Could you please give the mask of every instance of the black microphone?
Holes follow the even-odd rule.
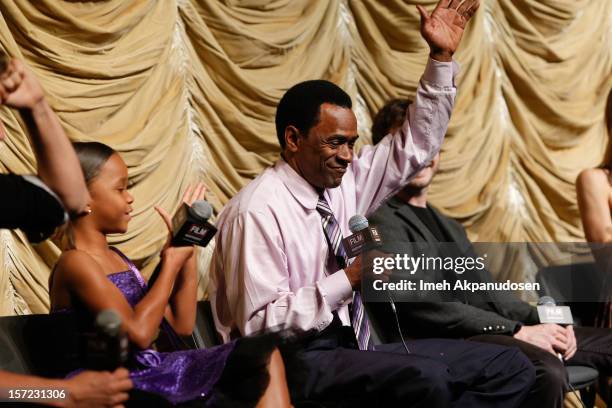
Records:
[[[382,240],[378,231],[375,226],[370,226],[367,218],[358,214],[353,216],[349,220],[349,228],[353,234],[343,239],[343,244],[348,257],[352,258],[367,250],[378,247],[382,244]]]
[[[346,252],[349,258],[354,257],[365,251],[382,246],[382,239],[376,227],[370,226],[367,218],[358,214],[353,216],[349,220],[349,228],[353,234],[343,240],[343,244]],[[396,323],[399,335],[406,353],[410,355],[410,351],[404,338],[394,298],[389,290],[386,290],[390,305],[395,318]]]
[[[127,336],[121,329],[122,320],[118,313],[111,309],[106,309],[98,314],[95,321],[95,332],[86,334],[85,354],[86,368],[97,370],[113,371],[127,362],[128,356],[128,340]]]
[[[173,219],[173,226],[174,234],[172,244],[176,246],[183,246],[196,245],[204,247],[208,244],[217,231],[217,228],[208,221],[213,212],[212,206],[206,200],[197,200],[190,206],[184,203],[181,206]]]

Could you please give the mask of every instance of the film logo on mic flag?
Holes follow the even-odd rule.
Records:
[[[217,228],[208,221],[212,214],[212,207],[206,200],[197,200],[190,206],[183,203],[176,214],[173,219],[173,226],[174,234],[172,244],[176,246],[183,246],[196,245],[205,247],[217,232]]]
[[[381,245],[383,241],[375,226],[369,226],[368,219],[361,215],[355,215],[349,219],[349,228],[353,234],[343,239],[343,245],[346,253],[349,258],[352,258],[358,255],[364,251]]]
[[[569,306],[558,306],[553,298],[549,296],[543,296],[538,300],[537,310],[540,322],[541,323],[552,323],[562,325],[569,325],[573,324],[573,317]]]

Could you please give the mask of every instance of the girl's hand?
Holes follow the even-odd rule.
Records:
[[[206,186],[202,183],[198,183],[194,188],[189,185],[183,196],[183,202],[189,206],[190,206],[197,200],[202,200],[205,198]],[[162,253],[171,246],[173,237],[173,227],[172,218],[164,208],[157,206],[156,205],[155,209],[159,214],[162,218],[167,227],[168,231],[168,237],[162,249]]]
[[[160,214],[166,225],[168,230],[168,237],[161,252],[161,258],[164,263],[170,263],[173,267],[173,269],[180,269],[183,265],[192,255],[194,251],[193,246],[177,247],[171,245],[173,237],[172,225],[172,221],[170,216],[165,209],[159,207],[155,207],[156,211]]]
[[[204,183],[198,183],[192,190],[192,186],[188,186],[188,187],[184,194],[183,198],[183,202],[190,206],[196,201],[205,199],[205,195],[207,188]]]

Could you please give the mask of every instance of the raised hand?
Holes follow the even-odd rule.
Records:
[[[191,206],[195,201],[205,199],[206,187],[203,183],[199,183],[193,188],[192,186],[188,186],[183,196],[183,202],[189,206]],[[164,208],[157,206],[156,205],[155,209],[159,214],[162,218],[167,227],[168,231],[168,237],[166,242],[162,250],[163,251],[170,247],[173,237],[174,230],[173,232],[172,218]]]
[[[195,187],[189,186],[185,192],[183,198],[183,202],[190,206],[196,201],[205,199],[205,194],[207,189],[204,183],[198,183]]]
[[[37,79],[21,61],[12,58],[5,69],[0,75],[0,102],[8,106],[19,109],[33,109],[44,97],[43,91]]]
[[[162,248],[161,255],[162,260],[167,264],[171,265],[171,269],[178,272],[189,258],[193,255],[194,250],[193,246],[176,247],[172,246],[173,232],[172,221],[171,217],[166,210],[158,206],[154,208],[162,218],[168,230],[168,236],[166,242]]]
[[[430,57],[439,61],[450,61],[460,42],[467,23],[475,13],[479,6],[479,0],[440,0],[440,1],[430,16],[423,6],[417,5],[417,8],[421,15],[421,33],[423,37],[429,45],[431,50]]]

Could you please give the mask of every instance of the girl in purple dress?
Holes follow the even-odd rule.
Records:
[[[131,357],[128,366],[135,389],[160,396],[172,404],[195,403],[202,406],[233,406],[288,407],[290,404],[282,358],[272,342],[263,337],[243,339],[208,349],[159,352],[150,348],[160,329],[171,339],[178,339],[178,335],[191,335],[195,323],[197,274],[194,247],[175,247],[170,245],[172,223],[168,214],[162,208],[156,208],[168,227],[170,236],[161,254],[161,269],[155,282],[149,287],[134,264],[117,249],[107,245],[106,234],[125,233],[131,216],[133,199],[127,188],[128,180],[127,168],[119,154],[104,144],[91,142],[74,144],[82,168],[91,198],[85,215],[71,222],[67,232],[70,249],[64,252],[58,261],[50,280],[51,311],[70,311],[76,313],[80,320],[92,320],[97,313],[106,309],[113,309],[118,312],[132,347]],[[185,201],[188,205],[204,196],[204,185],[198,185],[192,192],[190,188],[185,195]]]

